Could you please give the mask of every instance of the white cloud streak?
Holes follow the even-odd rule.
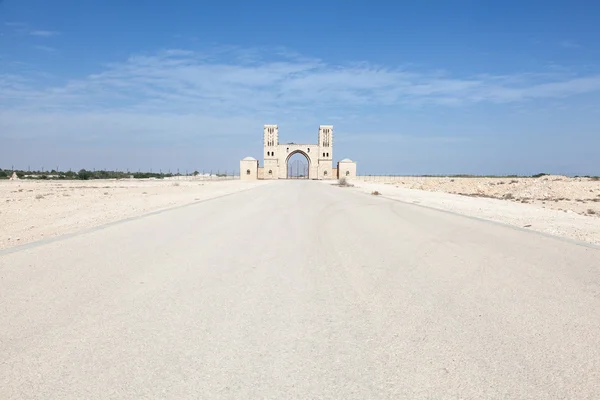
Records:
[[[88,119],[98,126],[100,120],[120,131],[148,130],[154,126],[166,130],[171,126],[186,134],[198,129],[198,124],[212,124],[208,131],[218,130],[219,121],[229,120],[254,121],[275,116],[339,115],[378,113],[381,109],[429,106],[458,107],[484,103],[498,104],[561,98],[600,91],[600,75],[577,76],[564,73],[534,73],[503,76],[495,75],[454,76],[432,72],[385,67],[364,63],[333,65],[318,59],[303,57],[282,49],[264,55],[261,51],[226,48],[215,52],[202,53],[181,49],[173,49],[150,54],[132,56],[126,60],[108,65],[96,72],[80,78],[64,79],[59,85],[60,76],[49,81],[16,73],[0,75],[0,105],[5,111],[4,118],[29,116],[32,121],[39,120],[42,127],[50,120],[56,120],[64,127],[63,132],[76,132]],[[13,123],[11,132],[35,131],[34,126]],[[139,121],[153,121],[150,125]],[[201,116],[194,120],[190,115]],[[94,129],[87,124],[86,130]]]
[[[12,30],[16,33],[20,35],[26,35],[38,37],[43,38],[47,38],[60,35],[60,32],[51,30],[37,29],[32,29],[27,23],[19,22],[5,22],[4,25]]]
[[[43,51],[49,53],[53,53],[57,52],[56,48],[48,46],[40,45],[37,45],[33,46],[35,49]]]
[[[59,35],[59,33],[55,31],[45,30],[34,30],[29,32],[29,34],[32,36],[43,37],[51,37]]]
[[[584,47],[580,44],[572,41],[567,40],[563,40],[558,43],[559,46],[564,48],[571,49],[581,49]]]

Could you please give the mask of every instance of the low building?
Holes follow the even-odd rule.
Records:
[[[240,161],[240,180],[258,180],[258,160],[252,157],[246,157]]]
[[[337,165],[338,165],[337,169],[338,173],[338,179],[343,177],[349,179],[355,179],[357,170],[356,163],[349,159],[347,158],[339,161]]]

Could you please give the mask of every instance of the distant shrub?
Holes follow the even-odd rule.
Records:
[[[84,180],[88,180],[92,178],[92,174],[90,171],[86,171],[84,168],[77,173],[79,179]]]
[[[381,193],[377,191],[373,191],[371,194],[375,196],[377,196],[381,195]]]
[[[346,178],[347,177],[341,177],[343,178],[339,178],[338,182],[338,186],[343,187],[351,187],[355,185],[350,184]]]
[[[533,178],[538,178],[549,175],[550,174],[544,173],[539,173],[535,175],[532,175]]]

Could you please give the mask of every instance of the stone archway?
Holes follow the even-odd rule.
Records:
[[[331,179],[337,179],[339,172],[339,167],[344,166],[343,172],[351,171],[346,176],[351,177],[356,175],[356,164],[347,159],[345,159],[338,163],[338,168],[333,168],[333,125],[320,125],[319,127],[317,143],[307,144],[300,144],[293,142],[279,143],[279,130],[277,125],[265,124],[263,131],[263,152],[264,162],[262,167],[256,166],[256,174],[253,168],[256,160],[251,158],[252,163],[245,159],[241,161],[240,170],[246,171],[248,168],[252,171],[250,175],[239,174],[245,177],[254,177],[254,179],[289,179],[289,162],[291,157],[299,153],[306,159],[308,164],[307,168],[308,172],[301,175],[308,175],[308,179],[314,180]]]
[[[311,159],[307,153],[301,150],[297,149],[290,152],[287,156],[285,160],[286,174],[286,179],[309,179],[311,167]],[[294,165],[289,163],[292,157],[297,154],[301,155],[305,158],[306,162],[306,167],[300,167],[304,170],[300,171],[298,170],[294,171]]]

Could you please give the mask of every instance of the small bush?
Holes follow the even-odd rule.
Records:
[[[588,214],[592,215],[596,214],[596,211],[592,209],[588,209],[587,212]]]
[[[44,199],[44,196],[40,194],[39,194],[35,196],[35,199],[41,200],[39,199]]]
[[[377,196],[381,195],[381,193],[377,191],[373,191],[371,194],[375,196]]]
[[[590,180],[595,181],[600,181],[600,176],[594,176],[590,178]]]
[[[92,173],[89,171],[85,171],[87,170],[83,169],[79,171],[77,175],[80,180],[88,180],[93,178]]]
[[[513,194],[509,193],[507,195],[506,193],[503,197],[503,198],[508,200],[509,199],[514,199],[514,198]]]
[[[338,182],[338,186],[343,187],[351,187],[355,186],[351,184],[347,181],[346,177],[341,177],[343,178],[339,178]]]

